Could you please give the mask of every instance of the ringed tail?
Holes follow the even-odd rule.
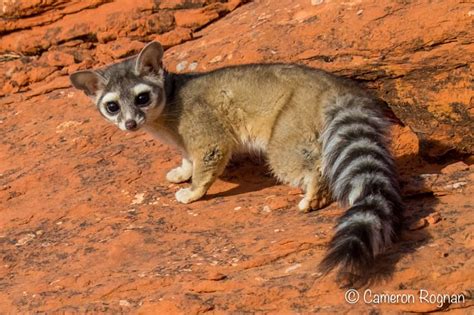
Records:
[[[344,215],[339,218],[326,255],[318,267],[324,274],[336,268],[341,272],[347,272],[354,275],[362,275],[368,273],[373,266],[377,255],[381,253],[395,241],[400,229],[400,224],[403,206],[393,159],[387,147],[386,133],[388,128],[388,121],[372,99],[361,96],[346,95],[338,97],[325,113],[326,124],[321,136],[323,152],[323,175],[329,184],[334,197],[343,206],[348,207]]]

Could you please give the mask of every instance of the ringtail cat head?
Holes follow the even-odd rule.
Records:
[[[136,56],[101,69],[80,71],[71,74],[70,79],[74,87],[82,91],[94,101],[100,113],[109,121],[118,126],[121,130],[134,131],[143,126],[147,121],[151,121],[157,118],[163,109],[165,102],[164,79],[165,72],[162,65],[163,47],[157,42],[151,42],[143,48],[141,52]]]

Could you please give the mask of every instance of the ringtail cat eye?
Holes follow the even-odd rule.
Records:
[[[116,114],[120,111],[120,107],[117,102],[111,101],[109,103],[108,101],[105,105],[107,112],[111,114]]]
[[[136,96],[135,100],[135,104],[140,107],[145,107],[149,104],[150,98],[150,93],[148,92],[145,92],[141,93],[137,96]]]

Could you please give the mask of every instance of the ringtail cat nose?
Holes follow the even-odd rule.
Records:
[[[128,120],[125,122],[125,126],[127,130],[133,130],[137,128],[137,122],[134,120]]]

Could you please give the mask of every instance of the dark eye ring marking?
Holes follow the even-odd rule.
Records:
[[[135,104],[139,107],[147,107],[150,101],[150,92],[142,92],[135,97]]]
[[[105,107],[108,113],[113,115],[117,114],[120,110],[120,107],[118,103],[114,101],[110,101],[105,104]]]

